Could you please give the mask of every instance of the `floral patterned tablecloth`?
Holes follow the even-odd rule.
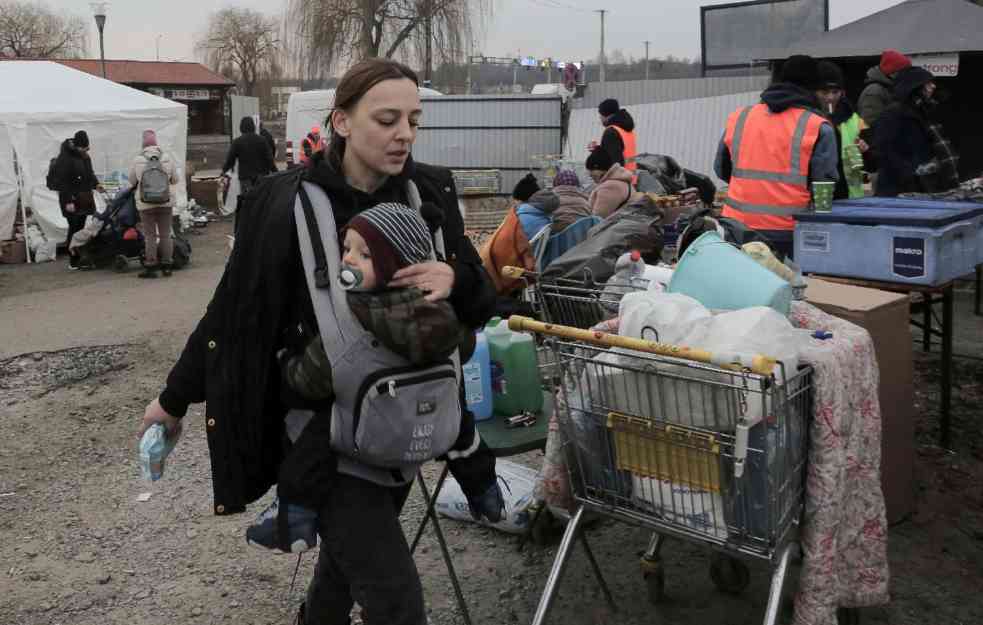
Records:
[[[795,606],[795,625],[836,625],[836,608],[880,605],[889,601],[886,514],[880,480],[881,442],[881,416],[878,398],[879,373],[872,340],[865,329],[830,315],[805,302],[794,302],[790,317],[794,326],[831,332],[832,339],[810,341],[800,359],[814,367],[814,416],[811,427],[805,506],[800,538],[803,554],[803,563]],[[573,502],[555,413],[550,421],[546,454],[536,487],[536,496],[555,508],[572,509]],[[610,320],[597,329],[616,333],[618,320]],[[563,410],[562,400],[557,399],[557,410]]]

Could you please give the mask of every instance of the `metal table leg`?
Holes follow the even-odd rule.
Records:
[[[974,311],[976,316],[983,316],[983,293],[981,287],[983,287],[983,265],[978,265],[975,269],[975,274],[976,278],[975,283],[975,302]]]
[[[428,519],[432,520],[435,532],[457,601],[465,625],[472,625],[471,617],[460,586],[452,560],[434,508],[436,500],[447,474],[448,469],[445,463],[445,467],[432,497],[427,487],[421,471],[417,472],[417,481],[427,505],[426,513],[411,547],[411,554],[414,552]]]
[[[940,443],[942,447],[948,449],[951,443],[950,422],[951,397],[952,383],[953,333],[954,319],[954,298],[953,287],[950,283],[943,291],[942,345],[941,362],[941,432]]]
[[[923,352],[931,352],[931,339],[933,323],[932,320],[932,312],[933,300],[930,293],[924,293],[922,305],[923,323],[922,329],[923,337]]]

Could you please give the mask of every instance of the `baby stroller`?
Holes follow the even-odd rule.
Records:
[[[102,268],[112,265],[114,269],[121,272],[127,270],[131,261],[142,261],[144,250],[144,236],[136,226],[140,220],[134,198],[134,188],[119,192],[108,204],[104,211],[93,215],[85,230],[91,232],[91,238],[83,245],[79,247],[80,262],[83,267],[94,268]]]

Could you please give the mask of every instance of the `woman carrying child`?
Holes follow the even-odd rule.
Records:
[[[339,362],[331,362],[343,323],[317,323],[341,309],[344,291],[367,265],[354,260],[356,254],[377,252],[381,247],[363,244],[374,232],[363,223],[345,231],[352,218],[366,211],[370,227],[387,222],[382,204],[397,212],[432,204],[443,215],[430,255],[396,254],[387,267],[396,268],[386,288],[421,294],[424,302],[446,302],[465,332],[481,327],[494,312],[495,292],[465,232],[450,171],[413,162],[410,154],[421,112],[417,78],[411,69],[390,60],[369,59],[350,68],[337,87],[329,149],[314,157],[311,167],[293,169],[265,179],[245,204],[234,249],[212,300],[168,378],[163,392],[146,408],[142,429],[161,422],[173,436],[190,403],[206,401],[205,423],[211,458],[215,514],[239,513],[279,482],[279,509],[258,524],[274,525],[276,546],[288,551],[313,523],[322,542],[318,564],[297,622],[346,625],[353,602],[361,604],[365,625],[423,625],[426,621],[421,585],[398,518],[410,489],[411,471],[383,471],[391,483],[376,478],[381,468],[359,463],[358,453],[336,452],[341,398],[352,391],[346,381],[359,363],[359,351],[351,348]],[[474,513],[496,520],[502,509],[492,455],[478,437],[470,413],[458,407],[457,437],[449,449],[432,448],[436,455],[446,453],[452,471],[469,498]],[[366,326],[365,361],[389,344]],[[435,408],[421,398],[405,420],[430,418]],[[336,252],[347,235],[345,259],[318,250],[317,238],[332,242]],[[403,379],[389,379],[388,396],[404,398]],[[455,351],[455,367],[469,356],[464,349]],[[323,310],[326,292],[336,310]],[[423,461],[431,448],[414,447]],[[316,211],[330,203],[328,218]],[[384,281],[389,269],[374,277]],[[380,395],[387,399],[384,379]]]

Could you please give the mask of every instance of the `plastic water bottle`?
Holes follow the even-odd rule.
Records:
[[[646,268],[646,264],[642,259],[640,251],[636,249],[631,251],[629,258],[629,279],[642,279],[644,276]]]
[[[477,332],[476,337],[476,345],[473,355],[463,368],[463,378],[467,407],[474,415],[476,421],[487,420],[493,416],[493,402],[489,345],[484,332]]]

